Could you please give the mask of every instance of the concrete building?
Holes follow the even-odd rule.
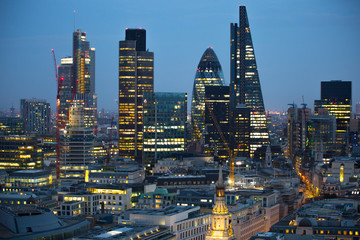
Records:
[[[51,116],[50,104],[45,101],[47,100],[41,99],[21,99],[20,104],[20,110],[21,116],[24,120],[24,130],[25,134],[35,133],[41,135],[45,134],[49,134],[50,130],[50,124]]]

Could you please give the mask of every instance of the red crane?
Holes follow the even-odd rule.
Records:
[[[59,179],[60,177],[60,128],[62,125],[62,120],[60,114],[60,92],[63,80],[65,79],[62,76],[59,80],[58,73],[58,67],[56,63],[55,51],[52,49],[53,58],[55,70],[55,74],[57,86],[57,104],[56,102],[57,107],[56,122],[57,120],[56,127],[56,152],[57,156],[56,161],[56,178]]]

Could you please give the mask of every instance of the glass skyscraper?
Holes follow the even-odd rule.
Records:
[[[208,47],[202,56],[198,65],[195,77],[193,88],[191,107],[191,117],[192,135],[193,141],[200,141],[205,130],[205,86],[224,86],[224,78],[222,68],[220,63],[213,49]]]
[[[240,6],[239,11],[240,11],[239,26],[236,22],[231,24],[231,67],[230,72],[231,77],[230,86],[231,109],[235,109],[238,104],[245,104],[246,107],[250,108],[250,156],[252,157],[255,150],[259,147],[269,144],[269,136],[266,121],[266,117],[264,105],[255,55],[247,14],[245,6]]]
[[[143,133],[144,163],[145,167],[149,170],[153,167],[156,160],[165,158],[175,154],[184,153],[186,149],[186,132],[185,130],[187,118],[187,93],[179,93],[157,92],[159,93],[144,92],[144,122]]]
[[[153,80],[154,72],[154,53],[146,50],[146,31],[143,29],[126,29],[126,41],[119,41],[119,122],[118,126],[119,136],[119,156],[129,158],[142,164],[143,159],[142,155],[143,147],[143,94],[146,92],[153,92],[153,88],[154,84]]]

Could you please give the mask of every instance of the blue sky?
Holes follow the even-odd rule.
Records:
[[[314,100],[320,98],[320,81],[343,80],[353,82],[353,105],[360,100],[360,0],[250,0],[246,1],[214,0],[145,0],[141,1],[129,0],[108,0],[104,1],[84,0],[40,0],[34,1],[0,0],[0,110],[8,109],[12,105],[19,109],[20,98],[46,98],[55,111],[56,85],[51,49],[55,49],[57,59],[72,55],[72,33],[74,29],[73,11],[76,10],[76,28],[87,32],[87,39],[96,50],[96,87],[99,109],[116,110],[116,100],[118,93],[118,42],[125,38],[125,28],[141,27],[147,29],[147,47],[155,54],[155,91],[187,92],[190,100],[197,65],[203,53],[209,46],[213,47],[222,65],[225,77],[225,83],[229,84],[230,40],[230,23],[238,21],[238,5],[246,5],[249,19],[266,110],[286,110],[288,102],[301,104],[303,95],[308,106],[313,107]]]

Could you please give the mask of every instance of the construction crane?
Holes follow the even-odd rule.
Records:
[[[227,150],[229,155],[230,160],[229,167],[229,185],[231,188],[234,184],[234,179],[235,163],[235,159],[238,153],[238,150],[234,155],[234,153],[230,148],[221,129],[219,124],[210,106],[209,102],[205,99],[205,102],[206,106],[208,109],[215,125],[220,135],[221,139]]]

